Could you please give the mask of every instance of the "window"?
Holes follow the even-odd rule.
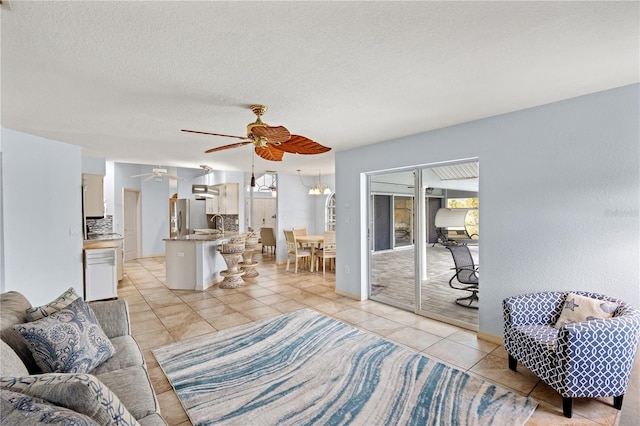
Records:
[[[335,191],[327,198],[325,206],[325,230],[330,231],[335,231],[336,223],[336,206]]]

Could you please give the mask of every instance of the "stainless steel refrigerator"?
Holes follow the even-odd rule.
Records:
[[[169,220],[170,228],[170,238],[181,237],[190,234],[190,199],[183,199],[171,198],[169,201],[169,210],[170,216]]]

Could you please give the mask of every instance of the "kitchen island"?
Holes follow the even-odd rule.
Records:
[[[164,239],[165,243],[166,281],[167,288],[179,290],[204,290],[219,282],[223,279],[219,273],[227,269],[227,265],[218,249],[220,245],[228,242],[231,237],[238,236],[237,231],[215,235],[205,235],[194,234]]]

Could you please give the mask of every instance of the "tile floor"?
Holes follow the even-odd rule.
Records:
[[[125,263],[125,276],[119,287],[119,297],[127,300],[130,306],[133,334],[143,350],[163,416],[170,425],[191,425],[180,403],[150,350],[156,347],[307,307],[421,352],[431,357],[481,378],[534,398],[540,403],[528,425],[636,425],[640,416],[640,357],[636,358],[633,378],[621,413],[614,409],[610,400],[605,398],[598,400],[580,399],[575,401],[573,419],[562,417],[561,397],[521,366],[516,374],[507,368],[507,356],[502,346],[478,339],[474,332],[429,319],[373,301],[357,301],[335,294],[335,275],[300,271],[296,274],[286,271],[284,265],[276,265],[271,254],[257,255],[253,258],[261,263],[257,267],[260,275],[246,286],[231,290],[214,287],[202,292],[169,290],[165,285],[165,267],[163,257],[139,259]]]

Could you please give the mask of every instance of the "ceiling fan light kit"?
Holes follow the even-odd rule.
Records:
[[[267,110],[267,106],[256,104],[249,107],[256,116],[256,121],[247,125],[247,136],[238,136],[184,129],[180,129],[185,132],[224,137],[228,137],[242,140],[243,141],[209,149],[204,152],[209,153],[225,150],[242,146],[249,144],[253,144],[255,153],[262,158],[271,161],[282,161],[284,154],[287,153],[309,155],[321,154],[329,151],[332,149],[322,145],[306,137],[297,135],[292,135],[284,126],[270,126],[262,121],[261,117]]]

